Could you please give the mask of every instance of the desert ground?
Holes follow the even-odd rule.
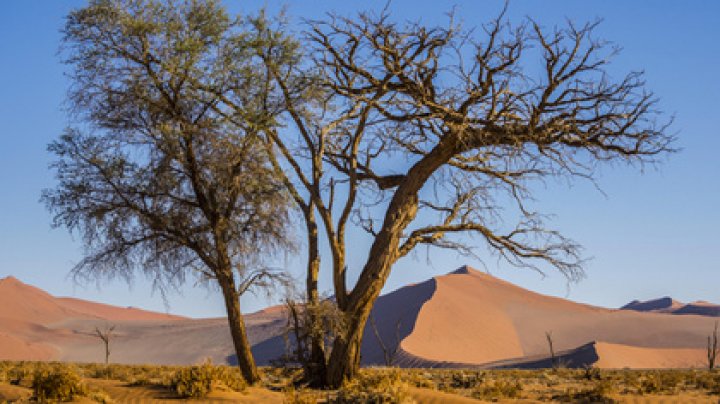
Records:
[[[619,310],[597,307],[534,293],[466,266],[444,275],[401,288],[378,298],[365,334],[362,350],[363,375],[339,390],[323,391],[309,389],[300,382],[300,369],[267,366],[286,352],[287,317],[282,305],[245,315],[255,358],[264,366],[262,384],[246,387],[234,364],[233,351],[225,318],[194,319],[130,307],[123,308],[72,298],[56,297],[11,277],[0,280],[0,362],[0,402],[42,401],[43,391],[62,391],[76,402],[271,402],[385,402],[458,403],[478,401],[572,402],[719,402],[720,373],[707,370],[706,341],[717,320],[716,305],[704,302],[684,304],[667,297],[645,302],[634,301]],[[104,360],[104,346],[93,333],[94,329],[114,325],[116,334],[111,343],[110,366],[96,364]],[[546,335],[551,331],[555,353],[550,355]]]
[[[337,390],[311,390],[299,383],[299,369],[262,367],[263,381],[258,385],[248,388],[241,380],[231,367],[206,365],[192,367],[77,364],[37,362],[0,362],[0,402],[30,402],[51,391],[75,391],[73,395],[62,397],[69,402],[84,403],[106,403],[166,403],[189,402],[218,403],[230,402],[243,403],[429,403],[514,402],[671,403],[716,403],[720,398],[720,373],[703,370],[604,370],[595,368],[579,369],[503,370],[365,368],[358,379]],[[220,368],[225,376],[199,377]],[[191,369],[195,370],[194,376],[188,376]]]

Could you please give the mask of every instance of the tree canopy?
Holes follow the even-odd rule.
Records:
[[[64,32],[66,62],[72,67],[69,103],[78,123],[48,147],[59,158],[53,165],[59,186],[44,193],[43,199],[55,214],[54,225],[67,227],[83,236],[87,256],[73,269],[76,276],[130,278],[137,269],[146,273],[161,287],[183,282],[190,273],[198,280],[213,282],[223,291],[238,359],[246,378],[253,383],[257,378],[237,298],[251,286],[266,284],[278,274],[262,264],[267,257],[292,245],[292,226],[288,225],[292,208],[283,184],[268,160],[259,132],[272,122],[272,110],[267,101],[262,72],[252,62],[253,46],[242,29],[243,21],[231,19],[218,3],[211,0],[186,2],[99,0],[69,14]],[[208,85],[232,99],[236,108],[231,116],[216,108],[219,99],[200,89]]]

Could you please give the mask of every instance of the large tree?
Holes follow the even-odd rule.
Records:
[[[262,258],[290,245],[289,198],[281,180],[268,160],[259,133],[272,123],[272,106],[268,104],[261,67],[252,64],[253,45],[244,34],[241,21],[229,17],[216,1],[95,0],[68,15],[64,31],[64,48],[72,83],[68,102],[78,123],[48,147],[59,159],[53,164],[59,183],[55,189],[45,191],[43,198],[55,215],[54,225],[65,226],[82,234],[87,256],[73,269],[77,276],[130,278],[138,268],[161,286],[176,285],[190,275],[220,287],[224,298],[232,338],[243,375],[251,383],[259,380],[240,309],[239,297],[253,285],[266,284],[275,273],[263,266]],[[218,108],[219,98],[199,88],[212,88],[233,100],[234,110],[229,115]]]
[[[501,16],[476,31],[466,31],[451,23],[444,27],[393,23],[387,14],[362,14],[354,18],[331,17],[325,21],[310,23],[300,57],[285,37],[262,22],[256,24],[260,54],[286,107],[284,116],[292,130],[265,129],[272,162],[281,169],[291,194],[304,211],[311,241],[317,233],[316,213],[329,244],[336,302],[344,317],[345,330],[333,341],[325,381],[335,387],[358,372],[363,332],[368,316],[395,263],[421,245],[471,251],[468,235],[478,236],[489,248],[513,264],[537,268],[554,267],[572,279],[582,276],[582,260],[578,245],[545,225],[541,214],[530,208],[533,182],[559,176],[593,179],[600,162],[644,163],[671,149],[665,123],[657,123],[656,99],[645,87],[640,72],[614,78],[605,71],[614,49],[593,37],[594,24],[545,29],[531,20],[514,27]],[[366,230],[371,242],[365,259],[355,267],[360,272],[354,286],[348,285],[347,228]],[[308,294],[312,297],[318,257],[316,245],[309,255]],[[231,100],[222,100],[229,108],[236,108]]]

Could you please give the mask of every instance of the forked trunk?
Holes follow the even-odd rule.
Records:
[[[236,287],[232,278],[225,276],[219,276],[218,279],[224,298],[228,317],[228,322],[237,357],[239,367],[244,378],[249,384],[253,384],[259,381],[260,379],[247,336],[246,330],[240,307],[239,296]]]
[[[353,378],[359,370],[360,360],[360,350],[364,331],[371,309],[386,281],[393,265],[398,258],[400,239],[404,231],[417,215],[419,202],[418,193],[431,175],[452,157],[457,148],[457,137],[449,137],[445,138],[429,153],[409,170],[403,183],[398,187],[389,204],[381,229],[375,238],[369,252],[368,259],[345,305],[340,305],[345,315],[345,335],[335,340],[328,367],[328,375],[327,379],[329,387],[339,388],[346,379]]]

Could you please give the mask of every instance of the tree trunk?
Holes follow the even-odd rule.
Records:
[[[358,316],[352,318],[347,325],[348,334],[335,339],[327,370],[327,385],[331,388],[339,388],[345,380],[351,379],[355,377],[360,367],[360,353],[365,325],[368,319],[370,309],[359,311]],[[366,307],[371,308],[370,303]]]
[[[239,367],[244,378],[249,384],[253,384],[259,381],[260,379],[247,336],[243,317],[240,308],[239,295],[237,291],[235,283],[231,275],[219,275],[218,280],[224,297],[231,334],[237,357]]]
[[[322,324],[317,324],[320,320],[312,309],[309,313],[310,328],[312,331],[310,334],[310,354],[308,363],[306,366],[306,377],[312,386],[318,386],[323,384],[326,378],[326,371],[325,344]],[[319,307],[318,279],[320,266],[320,261],[318,239],[318,230],[313,211],[313,204],[310,204],[306,217],[306,221],[308,233],[308,264],[306,284],[306,291],[309,304],[313,307]]]
[[[409,170],[403,183],[399,186],[389,204],[380,232],[376,235],[369,252],[368,259],[349,297],[346,307],[342,307],[347,323],[345,338],[336,338],[328,365],[328,375],[327,379],[329,387],[337,388],[347,379],[354,377],[358,373],[360,362],[360,350],[363,334],[372,306],[379,295],[390,273],[392,266],[398,258],[399,243],[403,232],[416,216],[418,209],[418,193],[428,179],[436,170],[450,159],[456,149],[458,137],[446,137],[435,148]]]

